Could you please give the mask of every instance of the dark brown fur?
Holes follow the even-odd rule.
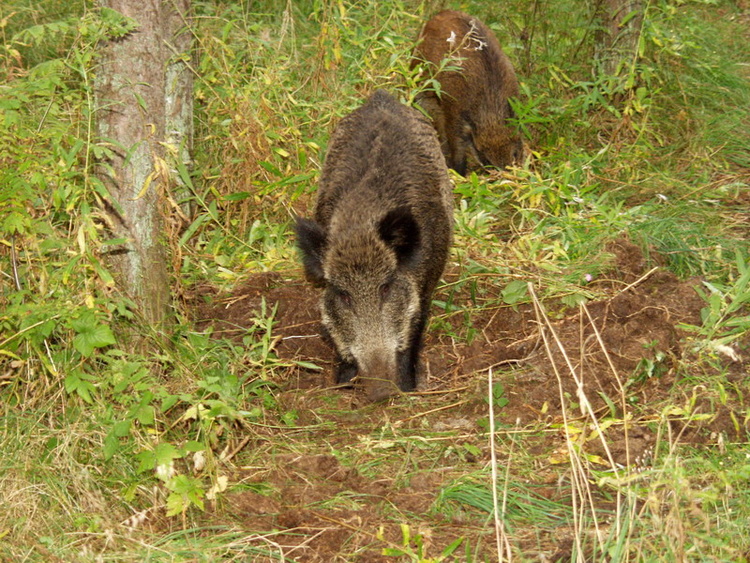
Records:
[[[321,177],[313,220],[299,218],[295,229],[307,278],[324,289],[321,306],[323,324],[338,352],[336,378],[341,384],[356,378],[363,383],[370,400],[379,400],[401,390],[407,391],[415,389],[419,352],[433,292],[447,261],[452,229],[452,194],[444,160],[434,130],[418,112],[403,105],[383,91],[377,91],[366,104],[342,120],[333,135]]]
[[[471,170],[490,165],[502,168],[520,161],[523,149],[520,137],[507,121],[513,114],[508,98],[518,96],[519,88],[513,66],[490,29],[478,19],[457,11],[445,10],[436,15],[426,23],[420,34],[411,67],[424,61],[430,66],[424,78],[433,77],[440,83],[441,95],[427,90],[416,99],[429,114],[438,133],[447,164],[462,175]],[[439,70],[443,64],[449,67],[461,67],[457,70]],[[447,57],[450,62],[442,63]]]

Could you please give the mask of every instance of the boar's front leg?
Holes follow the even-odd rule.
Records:
[[[358,373],[358,366],[354,363],[348,362],[339,357],[336,359],[336,384],[346,384],[351,382]]]
[[[416,353],[412,347],[398,354],[399,386],[400,390],[406,392],[413,391],[416,387],[418,360],[418,347]]]
[[[420,362],[419,355],[421,350],[423,334],[428,318],[428,313],[423,302],[423,313],[419,315],[412,327],[410,340],[407,349],[398,353],[399,386],[402,391],[406,392],[416,390],[417,377],[420,366]],[[428,305],[431,300],[427,300]]]
[[[358,374],[358,367],[356,363],[344,360],[339,354],[338,351],[335,351],[334,366],[335,382],[339,385],[350,383]],[[321,334],[323,340],[336,350],[334,342],[328,330],[325,326],[321,326],[322,331]]]

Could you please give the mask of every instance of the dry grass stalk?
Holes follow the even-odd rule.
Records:
[[[599,524],[599,520],[589,482],[588,462],[574,443],[575,437],[570,435],[569,414],[565,406],[565,399],[562,375],[563,369],[558,365],[552,350],[552,341],[564,359],[565,367],[576,383],[577,395],[582,415],[587,418],[599,436],[611,468],[618,475],[618,467],[614,460],[597,417],[585,392],[583,381],[583,373],[578,374],[571,360],[534,290],[533,284],[529,283],[528,289],[532,299],[546,353],[557,379],[567,448],[570,462],[574,525],[576,550],[576,561],[584,561],[583,538],[587,536],[584,524],[587,507],[590,514],[590,521],[594,524],[596,540],[602,550],[605,546],[605,535]]]
[[[512,457],[512,448],[508,455],[508,459],[506,463],[505,482],[503,488],[503,494],[502,511],[499,509],[498,490],[497,460],[495,442],[494,397],[493,389],[494,384],[492,367],[488,372],[488,393],[490,437],[491,469],[494,527],[498,560],[501,563],[504,561],[503,552],[507,557],[507,561],[512,561],[512,554],[509,539],[504,524],[504,517],[506,513],[509,470]]]

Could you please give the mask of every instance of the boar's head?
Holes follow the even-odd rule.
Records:
[[[334,237],[315,221],[298,218],[296,226],[297,241],[308,280],[324,288],[321,304],[322,322],[336,349],[340,360],[337,380],[342,383],[357,377],[364,387],[369,399],[375,401],[386,398],[402,390],[412,390],[415,385],[416,360],[411,351],[415,349],[413,338],[418,338],[424,323],[423,283],[420,279],[421,250],[419,226],[408,206],[401,206],[386,212],[370,225],[353,225],[337,229]]]
[[[464,175],[469,170],[493,166],[501,169],[522,162],[523,146],[521,138],[507,121],[508,117],[513,117],[513,113],[509,103],[505,102],[507,108],[492,115],[486,116],[477,125],[470,121],[464,121],[464,138],[466,143],[464,169],[456,171]]]

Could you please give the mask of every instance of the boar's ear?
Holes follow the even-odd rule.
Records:
[[[297,217],[295,226],[296,240],[297,245],[300,251],[306,277],[312,284],[321,285],[324,283],[324,276],[322,260],[326,244],[326,234],[320,225],[316,222],[312,220]]]
[[[381,239],[389,246],[394,249],[400,266],[409,266],[417,256],[420,244],[420,229],[409,207],[402,206],[388,212],[379,224],[378,229]]]

